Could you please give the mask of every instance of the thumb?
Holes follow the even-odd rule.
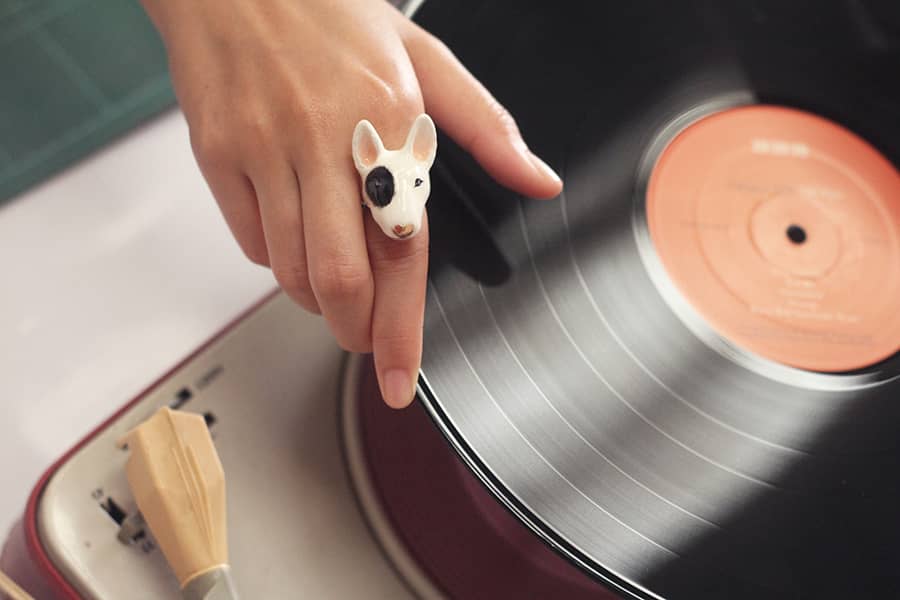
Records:
[[[560,194],[562,183],[558,175],[545,163],[528,149],[512,116],[458,60],[442,42],[413,24],[411,30],[404,41],[419,82],[426,109],[445,133],[472,155],[495,180],[514,191],[533,198],[550,198]]]

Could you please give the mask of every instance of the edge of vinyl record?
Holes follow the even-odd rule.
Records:
[[[545,542],[551,549],[561,555],[598,582],[626,598],[641,600],[665,600],[661,597],[626,577],[596,563],[581,549],[567,541],[538,517],[528,505],[520,499],[497,477],[490,470],[453,424],[448,415],[444,412],[425,375],[420,372],[416,390],[419,399],[430,417],[443,434],[454,450],[481,482],[502,505],[516,516],[518,520]]]

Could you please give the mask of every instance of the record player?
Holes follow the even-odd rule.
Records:
[[[127,598],[175,597],[176,589],[148,532],[130,527],[131,506],[114,437],[165,404],[206,414],[229,478],[235,578],[249,597],[817,598],[892,597],[900,593],[900,437],[900,11],[895,3],[860,0],[782,3],[768,0],[604,3],[431,0],[414,17],[449,46],[516,116],[528,140],[562,175],[567,187],[555,202],[531,202],[498,188],[461,150],[442,138],[428,207],[432,239],[424,354],[416,405],[401,413],[383,407],[367,357],[344,357],[329,341],[323,325],[276,294],[117,414],[50,470],[33,495],[20,535],[31,560],[10,544],[3,565],[54,588],[46,597]],[[337,560],[348,572],[325,587],[305,585],[294,566]]]

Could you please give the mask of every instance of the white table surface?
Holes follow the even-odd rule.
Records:
[[[23,513],[28,495],[42,472],[85,434],[276,285],[270,273],[246,260],[233,240],[192,158],[185,121],[179,111],[171,111],[61,174],[0,207],[0,437],[0,542]]]

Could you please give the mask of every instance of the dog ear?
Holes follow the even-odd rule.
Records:
[[[369,170],[375,166],[384,150],[383,144],[377,132],[374,127],[369,121],[364,119],[359,122],[355,129],[352,141],[352,152],[355,165],[358,171],[363,172]]]
[[[432,120],[428,115],[423,113],[416,118],[408,135],[404,149],[410,155],[417,161],[424,164],[426,169],[430,169],[434,161],[437,147],[437,138],[435,126]]]

